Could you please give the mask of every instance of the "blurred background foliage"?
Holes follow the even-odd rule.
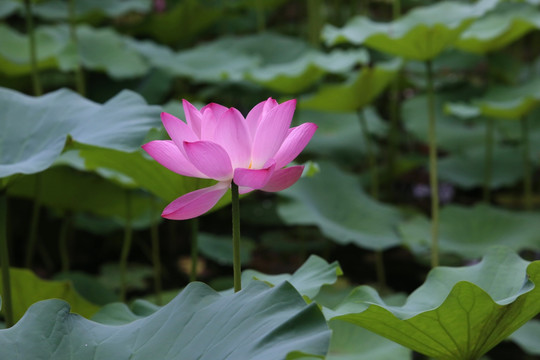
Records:
[[[33,275],[61,286],[63,292],[36,294],[27,305],[44,297],[62,297],[81,306],[80,313],[90,316],[96,308],[115,300],[145,296],[161,305],[195,277],[222,291],[232,285],[229,198],[225,197],[212,212],[195,221],[164,221],[159,215],[166,204],[182,194],[208,185],[208,181],[181,177],[158,165],[139,149],[148,140],[167,138],[158,116],[162,110],[183,118],[181,98],[198,105],[214,102],[237,108],[244,113],[267,97],[298,100],[295,123],[314,122],[320,127],[297,163],[309,162],[310,174],[280,194],[254,193],[242,199],[243,266],[268,274],[293,273],[312,254],[339,261],[346,276],[317,296],[336,305],[355,284],[374,284],[387,293],[412,291],[422,283],[429,268],[430,188],[428,166],[428,86],[424,61],[431,63],[436,97],[440,214],[440,252],[442,265],[461,265],[477,261],[493,245],[507,245],[530,261],[540,257],[538,165],[540,161],[540,9],[537,1],[467,1],[369,0],[160,0],[2,0],[0,10],[0,189],[7,194],[11,266],[26,269],[11,276],[35,288]],[[538,348],[519,341],[504,344],[490,355],[497,359],[539,355]],[[410,358],[410,352],[383,343],[389,357]],[[351,334],[345,325],[334,321],[335,333]],[[539,335],[537,323],[523,330]],[[351,342],[342,345],[358,356]],[[25,311],[17,307],[17,318]]]

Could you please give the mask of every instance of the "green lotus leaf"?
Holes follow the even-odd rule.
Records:
[[[404,306],[389,306],[382,300],[374,289],[362,285],[347,301],[352,307],[356,304],[356,311],[334,318],[358,325],[425,355],[443,360],[465,360],[478,359],[517,329],[540,312],[540,289],[538,285],[540,278],[540,261],[529,263],[511,251],[505,248],[494,248],[476,265],[458,268],[441,267],[433,269],[429,274],[425,283],[411,294]]]
[[[40,182],[38,186],[42,189],[39,196],[43,205],[56,210],[61,214],[68,212],[83,212],[92,214],[102,217],[110,217],[123,224],[127,216],[126,203],[129,195],[131,220],[134,225],[140,222],[148,225],[149,221],[158,219],[164,204],[163,202],[140,191],[131,191],[119,186],[114,183],[94,174],[83,172],[64,166],[54,166],[38,174],[28,175],[17,179],[8,186],[8,196],[31,199],[35,197],[36,191],[36,182]]]
[[[455,153],[459,153],[477,147],[484,147],[485,135],[485,122],[480,122],[468,123],[455,118],[443,112],[442,106],[446,101],[445,96],[437,96],[436,101],[435,110],[437,122],[436,134],[437,136],[438,148]],[[419,95],[407,100],[403,102],[401,109],[403,123],[407,130],[419,140],[424,141],[428,138],[428,130],[427,98],[423,95]]]
[[[527,249],[536,250],[540,248],[540,225],[537,213],[529,212],[520,212],[497,208],[485,205],[477,205],[471,208],[452,205],[443,207],[440,213],[440,224],[439,239],[441,252],[455,254],[467,259],[474,259],[483,255],[489,246],[498,245],[504,245],[516,251]],[[399,228],[405,242],[414,248],[427,250],[430,237],[430,221],[423,216],[419,215],[401,224]]]
[[[322,37],[329,46],[339,43],[348,42],[355,44],[362,44],[380,51],[409,59],[423,61],[435,58],[439,53],[453,45],[461,33],[476,19],[492,8],[498,2],[494,0],[483,0],[473,5],[469,5],[455,2],[440,2],[430,6],[417,7],[399,19],[391,23],[376,23],[365,17],[356,17],[351,20],[341,29],[328,25],[323,29]]]
[[[75,289],[70,281],[53,281],[40,279],[31,271],[27,269],[10,268],[10,276],[12,303],[14,320],[17,321],[21,318],[32,304],[42,300],[55,298],[64,300],[69,302],[72,307],[72,311],[88,318],[98,311],[99,307],[83,298]],[[0,286],[3,280],[0,279]]]
[[[102,0],[77,0],[75,3],[75,13],[77,17],[87,16],[114,17],[118,17],[131,12],[146,13],[150,10],[152,5],[150,0],[122,0],[118,1]],[[56,21],[61,20],[67,20],[69,12],[67,2],[60,0],[49,0],[38,2],[32,6],[33,15],[44,19]]]
[[[403,61],[395,59],[390,61],[371,66],[364,67],[359,71],[351,75],[345,83],[322,85],[315,94],[305,96],[299,99],[298,106],[299,109],[305,109],[340,112],[349,112],[359,110],[372,102],[387,86],[396,75],[401,67]]]
[[[302,56],[297,59],[287,63],[271,64],[247,72],[246,78],[270,89],[290,94],[297,94],[311,86],[320,79],[327,73],[343,73],[350,70],[357,64],[367,64],[369,56],[365,49],[347,51],[335,50],[328,54],[321,53],[317,51],[313,51],[307,52]]]
[[[15,0],[6,0],[0,3],[0,18],[4,18],[12,14],[17,10],[20,8],[20,2],[19,2]]]
[[[346,174],[329,162],[320,162],[320,173],[310,178],[302,178],[296,184],[279,193],[291,200],[278,205],[278,213],[284,222],[291,225],[313,225],[318,226],[325,236],[340,244],[347,244],[352,243],[363,248],[374,250],[382,250],[400,244],[401,240],[397,234],[397,226],[402,217],[400,212],[395,208],[372,199],[364,192],[360,185],[357,177]]]
[[[540,78],[533,78],[525,83],[512,87],[505,87],[499,86],[491,87],[483,97],[474,100],[469,103],[448,103],[445,110],[460,116],[469,116],[469,117],[482,115],[488,117],[507,119],[518,119],[528,114],[540,104],[540,95],[538,91],[540,87]]]
[[[102,105],[92,102],[69,90],[63,89],[38,97],[30,97],[12,90],[0,88],[0,107],[3,111],[0,117],[0,134],[0,178],[19,173],[26,174],[37,173],[51,166],[64,148],[68,134],[76,142],[125,151],[132,151],[139,147],[150,129],[159,125],[159,108],[155,106],[148,106],[139,95],[125,90]]]
[[[29,45],[28,37],[20,33],[4,24],[0,24],[0,37],[2,40],[0,43],[0,71],[7,75],[15,76],[16,75],[29,74],[31,70],[29,51]],[[37,65],[39,69],[46,69],[58,67],[58,55],[67,47],[69,33],[61,34],[53,27],[37,28],[35,32],[36,42],[36,47]]]
[[[412,352],[408,349],[396,343],[367,330],[353,324],[339,320],[332,320],[328,323],[332,331],[332,339],[331,337],[329,352],[325,359],[332,360],[412,360]]]
[[[315,304],[308,305],[288,282],[272,288],[260,282],[254,282],[239,293],[220,295],[202,283],[190,283],[173,301],[151,314],[126,324],[114,326],[100,324],[70,313],[69,304],[59,300],[50,300],[35,304],[14,327],[0,331],[0,345],[3,354],[13,360],[37,358],[76,358],[80,360],[91,359],[95,360],[116,358],[145,359],[153,358],[166,360],[179,359],[213,359],[220,358],[266,360],[286,359],[289,353],[302,352],[322,357],[327,351],[330,334],[323,316]],[[22,335],[31,346],[21,347],[18,341]]]
[[[531,355],[536,356],[540,355],[540,343],[537,341],[540,337],[540,320],[531,320],[511,334],[509,339],[518,344],[527,354]]]
[[[70,42],[69,26],[65,25],[56,25],[36,28],[36,35],[38,62],[39,68],[58,68],[63,71],[71,71],[75,69],[79,58],[83,68],[105,72],[113,78],[120,79],[138,77],[148,73],[149,65],[142,55],[128,46],[126,36],[121,35],[111,28],[96,29],[85,25],[77,26],[78,45],[76,49]],[[2,71],[9,75],[17,75],[30,73],[31,69],[27,36],[19,33],[6,26],[0,26],[0,34],[7,39],[0,46],[0,62],[3,66]]]
[[[467,189],[471,189],[476,187],[480,187],[484,184],[485,150],[480,147],[476,147],[459,154],[451,154],[440,160],[438,164],[438,175],[440,179]],[[524,177],[523,162],[519,160],[523,157],[521,149],[502,146],[498,146],[493,149],[493,155],[491,167],[490,188],[494,189],[515,184]]]
[[[365,142],[361,130],[358,113],[335,113],[306,110],[298,112],[297,123],[312,122],[318,124],[318,129],[304,151],[310,153],[325,157],[331,157],[338,161],[358,162],[358,154],[366,154]],[[382,137],[388,132],[388,126],[380,117],[374,108],[369,106],[364,109],[364,114],[368,130],[371,134]]]
[[[315,255],[311,255],[305,263],[292,274],[267,275],[257,271],[248,269],[242,272],[242,286],[249,284],[255,280],[263,281],[273,286],[277,286],[282,283],[288,282],[295,287],[300,294],[309,298],[315,297],[319,292],[322,286],[326,284],[332,284],[336,282],[338,276],[343,274],[338,262],[334,262],[330,264],[323,259]]]
[[[456,47],[463,50],[476,53],[486,53],[500,49],[515,41],[534,29],[540,29],[540,13],[534,5],[513,3],[501,3],[497,9],[484,17],[477,20],[467,29],[462,34],[455,44]]]

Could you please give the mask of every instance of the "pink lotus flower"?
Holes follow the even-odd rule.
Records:
[[[210,210],[227,191],[233,181],[237,185],[241,194],[256,190],[275,192],[288,188],[300,178],[304,166],[285,167],[298,156],[310,140],[317,128],[314,123],[306,123],[289,129],[297,101],[292,100],[279,104],[272,98],[255,105],[245,119],[236,108],[229,108],[213,103],[205,106],[200,111],[187,101],[182,101],[187,123],[167,113],[162,113],[161,118],[166,130],[172,140],[156,140],[142,146],[147,153],[166,168],[184,176],[213,179],[219,181],[215,185],[188,193],[175,200],[164,209],[162,217],[175,220],[182,220],[196,217]]]

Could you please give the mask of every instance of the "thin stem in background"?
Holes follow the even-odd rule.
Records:
[[[320,43],[320,34],[324,21],[322,17],[323,7],[324,4],[322,0],[307,0],[308,27],[308,36],[310,44],[315,47],[319,47]]]
[[[198,264],[198,233],[199,223],[197,217],[190,220],[191,231],[190,233],[191,239],[190,237],[191,243],[191,265],[190,278],[190,282],[196,281],[197,276]]]
[[[490,203],[490,195],[492,172],[493,153],[494,121],[492,118],[488,118],[486,126],[485,153],[484,174],[483,195],[483,199],[485,203]]]
[[[120,287],[120,297],[121,301],[125,302],[126,298],[127,290],[127,262],[131,247],[132,243],[132,235],[131,212],[131,196],[130,192],[126,189],[126,218],[124,234],[124,239],[121,251],[120,266],[120,278],[121,282]]]
[[[81,65],[80,60],[78,49],[78,41],[76,31],[75,0],[69,0],[68,8],[69,14],[70,39],[75,51],[77,59],[76,58],[75,78],[77,91],[80,95],[85,96],[85,82],[83,70]]]
[[[69,234],[71,225],[72,217],[68,211],[64,216],[61,227],[59,237],[59,250],[61,262],[61,271],[65,272],[69,271],[70,266],[69,255]]]
[[[36,247],[38,231],[41,205],[41,176],[38,172],[35,177],[34,190],[33,202],[33,206],[31,218],[30,229],[28,240],[28,245],[26,250],[25,267],[29,269],[32,267]]]
[[[431,215],[432,219],[431,240],[431,266],[435,267],[439,265],[438,246],[439,218],[439,199],[438,186],[437,163],[437,149],[436,128],[434,88],[433,83],[433,75],[432,62],[428,59],[425,63],[426,67],[427,95],[427,105],[429,128],[428,126],[429,148],[429,172],[431,195]]]
[[[240,250],[240,218],[239,199],[239,195],[238,186],[234,182],[231,184],[232,202],[232,223],[233,245],[233,265],[234,287],[234,291],[237,292],[241,290],[241,273]]]
[[[42,88],[39,76],[37,62],[37,55],[35,35],[33,19],[32,12],[32,7],[31,0],[24,0],[26,20],[26,24],[29,41],[30,58],[32,79],[34,94],[39,97],[42,93]]]
[[[531,210],[533,206],[532,189],[532,176],[530,154],[529,128],[528,124],[528,120],[527,116],[523,116],[520,121],[521,123],[521,130],[523,149],[524,175],[524,181],[523,185],[524,191],[524,199],[525,209]]]
[[[363,110],[358,110],[358,117],[360,121],[361,129],[364,140],[365,145],[368,159],[368,165],[371,179],[370,184],[371,196],[376,199],[378,198],[378,188],[379,190],[378,175],[375,155],[373,150],[364,112]]]
[[[256,10],[257,28],[258,32],[264,32],[266,29],[266,24],[264,7],[263,0],[256,0]]]
[[[9,256],[9,249],[7,237],[7,198],[5,190],[0,190],[0,258],[2,274],[2,308],[4,315],[6,329],[14,325],[11,290]]]
[[[157,221],[151,223],[150,229],[152,249],[152,258],[154,273],[154,289],[156,297],[156,301],[157,305],[162,305],[162,298],[161,294],[162,290],[161,274],[162,272],[161,268],[160,245],[158,223]]]
[[[399,82],[400,76],[400,70],[393,81],[392,80],[390,91],[390,104],[389,113],[390,121],[389,140],[388,163],[388,172],[390,180],[389,184],[393,184],[396,174],[396,160],[398,152],[400,128],[399,115],[399,103],[400,97],[399,90],[400,86]],[[397,20],[401,14],[401,0],[394,0],[392,4],[392,16],[393,20]],[[391,188],[392,192],[393,188]]]
[[[378,177],[378,173],[375,155],[373,150],[366,120],[364,110],[358,110],[358,115],[360,122],[363,138],[366,145],[366,149],[368,160],[368,165],[371,178],[370,183],[370,189],[371,195],[374,199],[378,199],[379,184]],[[386,284],[386,278],[384,269],[383,250],[375,250],[376,272],[377,280],[381,289],[385,288]]]

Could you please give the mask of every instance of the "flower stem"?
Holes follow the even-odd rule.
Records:
[[[493,118],[488,118],[486,126],[485,155],[484,172],[483,197],[485,203],[490,203],[490,193],[492,172],[493,152],[494,122]]]
[[[41,176],[38,172],[35,177],[34,192],[33,202],[33,206],[30,225],[30,231],[28,239],[28,245],[26,250],[25,267],[30,269],[32,266],[37,242],[37,238],[39,222],[41,203]]]
[[[160,247],[160,241],[159,236],[158,225],[157,221],[151,223],[150,231],[152,248],[152,259],[154,271],[154,289],[156,297],[156,301],[157,305],[162,305],[162,300],[161,293],[162,289],[161,276],[161,270]]]
[[[74,47],[77,57],[75,72],[75,78],[77,91],[80,95],[85,96],[85,85],[84,74],[82,68],[78,51],[78,41],[76,31],[75,1],[76,0],[69,0],[68,7],[69,15],[69,20],[70,36],[71,42]]]
[[[59,250],[61,262],[61,272],[65,272],[69,271],[70,264],[69,259],[69,252],[68,245],[69,231],[71,223],[71,214],[66,213],[62,222],[59,238]]]
[[[197,276],[198,258],[198,218],[194,218],[190,220],[191,230],[191,265],[190,278],[190,282],[196,281]]]
[[[257,28],[258,32],[264,32],[266,28],[266,25],[264,5],[262,0],[256,0],[256,10]]]
[[[367,124],[363,110],[358,110],[358,115],[360,122],[363,137],[366,145],[366,149],[368,160],[368,164],[371,177],[370,188],[371,195],[374,199],[378,199],[378,192],[379,186],[377,169],[375,155],[372,148]],[[376,250],[375,252],[376,272],[377,280],[381,289],[385,288],[386,281],[385,277],[383,255],[382,250]]]
[[[439,216],[439,200],[438,187],[437,164],[437,148],[436,129],[435,106],[432,62],[428,59],[425,63],[426,67],[427,93],[427,100],[429,127],[428,131],[429,141],[429,165],[431,197],[431,214],[432,218],[431,241],[431,266],[435,267],[439,265],[438,246]]]
[[[399,81],[400,77],[400,71],[398,73],[391,83],[390,94],[390,106],[389,110],[390,124],[389,138],[388,163],[388,172],[390,180],[390,184],[393,184],[396,174],[396,160],[398,151],[400,130],[399,113],[400,85]],[[397,20],[400,16],[401,12],[401,0],[393,0],[392,15],[393,20]],[[392,193],[394,192],[392,186],[391,188]]]
[[[31,69],[33,88],[35,96],[40,96],[42,93],[42,89],[38,71],[37,58],[36,44],[34,26],[32,14],[32,5],[31,0],[24,0],[26,20],[26,24],[29,41],[29,48]]]
[[[323,14],[323,4],[322,0],[307,0],[308,27],[308,31],[309,41],[312,46],[316,47],[320,47],[320,34],[324,21],[322,14]]]
[[[0,190],[0,257],[2,277],[2,287],[1,291],[2,301],[2,308],[4,315],[6,328],[13,326],[14,322],[13,315],[11,291],[10,276],[9,254],[7,236],[7,198],[5,190]]]
[[[533,206],[532,195],[532,177],[530,155],[530,146],[528,126],[528,120],[526,116],[521,117],[521,126],[523,149],[524,175],[524,197],[525,209],[531,210]]]
[[[132,241],[131,211],[131,194],[126,189],[126,220],[124,234],[124,239],[121,252],[120,264],[120,278],[121,282],[120,287],[120,297],[121,301],[125,302],[126,298],[127,290],[127,262],[131,247]]]
[[[240,251],[240,220],[239,197],[239,193],[238,186],[234,182],[231,184],[232,202],[232,222],[233,244],[233,263],[234,285],[234,291],[237,292],[241,290],[241,274]]]

